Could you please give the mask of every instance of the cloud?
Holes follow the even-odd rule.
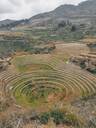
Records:
[[[44,12],[50,11],[54,9],[58,6],[64,4],[77,4],[82,1],[85,1],[83,0],[46,0],[48,1],[44,0],[1,0],[0,3],[0,20],[5,19],[17,19],[28,18],[36,14]]]
[[[8,0],[3,0],[1,1],[0,2],[0,14],[5,13],[10,13],[14,12],[13,6],[11,4]]]
[[[19,1],[21,0],[9,0],[9,2],[15,6],[19,6],[23,3],[21,1],[23,0]]]

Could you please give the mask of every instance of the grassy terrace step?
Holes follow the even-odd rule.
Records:
[[[62,79],[65,79],[66,82],[66,78],[68,79],[65,75],[63,78],[61,75],[59,76],[60,77],[60,79],[62,78]],[[56,77],[57,74],[54,74],[54,76],[51,75],[51,76],[49,76],[52,79],[51,76],[52,76],[53,78],[58,78]],[[32,77],[36,77],[36,76],[34,76],[32,75]],[[67,83],[68,83],[68,80]],[[30,75],[30,74],[29,74]],[[37,77],[38,77],[38,76]],[[40,76],[39,76],[40,77]],[[70,80],[69,81],[70,81]],[[64,82],[64,81],[63,82]]]
[[[84,78],[85,80],[88,81],[89,83],[91,83],[92,86],[94,84],[96,83],[96,81],[93,81],[89,79],[89,77],[92,78],[89,76],[90,77],[86,76],[84,77],[84,73],[83,76],[78,74],[72,74],[72,78],[73,76],[76,77],[76,76],[82,79]],[[10,77],[10,74],[9,73],[7,79],[5,79],[7,82],[8,78],[10,79],[11,77],[13,77],[13,76]],[[70,74],[71,75],[71,73],[70,72],[68,73],[65,72],[65,73],[63,73],[65,76],[66,74]],[[75,76],[74,75],[75,75]],[[83,77],[83,78],[82,78]],[[88,78],[87,78],[88,77]]]
[[[59,77],[55,77],[57,76],[56,71],[54,74],[53,72],[46,75],[45,73],[44,71],[44,73],[32,72],[33,73],[28,73],[24,75],[24,74],[20,76],[19,80],[20,78],[21,80],[22,76],[24,80],[26,78],[25,82],[29,80],[30,80],[35,79],[36,81],[36,85],[37,83],[40,84],[44,84],[42,81],[44,80],[45,81],[45,85],[48,84],[47,82],[49,82],[51,84],[52,84],[52,80],[56,81],[55,82],[54,84],[56,85],[58,81],[58,83],[62,83],[62,85],[66,87],[67,88],[69,89],[66,89],[67,91],[68,94],[68,90],[74,90],[73,94],[75,94],[76,88],[76,86],[79,90],[77,91],[81,92],[79,91],[83,92],[83,96],[85,94],[86,96],[86,93],[90,93],[92,90],[90,92],[90,88],[86,88],[87,85],[88,87],[89,83],[85,81],[86,80],[79,78],[81,79],[77,79],[77,76],[76,79],[71,78],[71,76],[67,73],[64,75],[60,75]],[[22,86],[20,84],[23,82],[19,83],[21,82],[18,80],[18,76],[17,79],[16,78],[14,82],[14,78],[12,83],[16,82],[17,80],[17,84],[15,83],[16,88],[20,87],[19,89],[21,88],[22,90],[23,83]],[[68,81],[65,81],[69,79],[70,84],[68,84]],[[46,80],[45,77],[45,75],[46,76]],[[30,75],[30,79],[29,78]],[[84,80],[84,84],[83,82]],[[15,88],[14,86],[13,88]]]
[[[66,88],[68,88],[68,84],[67,83],[65,83],[65,81],[62,79],[58,77],[55,78],[53,77],[52,79],[52,76],[51,77],[41,77],[41,76],[40,77],[35,77],[34,82],[33,83],[36,83],[37,86],[37,82],[39,84],[40,82],[42,84],[45,83],[45,86],[46,86],[46,84],[50,83],[51,86],[52,84],[56,86],[57,82],[58,84],[62,84],[63,89],[64,88],[64,84]],[[26,79],[24,79],[23,81],[21,81],[21,83],[20,83],[20,81],[19,82],[15,83],[15,85],[13,85],[13,88],[17,87],[17,86],[19,86],[19,84],[24,84],[24,81],[26,83],[26,81],[33,80],[33,77],[31,76]],[[60,85],[58,87],[61,87]],[[16,86],[16,85],[18,85]],[[67,85],[67,86],[66,85]]]
[[[87,84],[90,84],[84,80],[85,82],[83,84],[86,83],[86,86]],[[65,73],[65,76],[63,76],[63,78],[66,77],[67,73]],[[73,73],[71,77],[73,77]],[[83,77],[81,81],[83,81]],[[91,82],[88,80],[87,81]],[[56,76],[57,74],[55,74]],[[76,77],[77,78],[78,76]],[[82,77],[80,76],[80,77]],[[29,75],[29,74],[28,74]],[[54,76],[55,77],[55,76]],[[61,76],[60,77],[61,77]],[[70,76],[69,76],[70,77]],[[68,79],[69,79],[69,78]],[[81,78],[80,78],[81,79]],[[84,78],[85,79],[85,78]]]
[[[75,74],[74,73],[72,75],[77,75],[78,76],[80,74],[80,78],[81,76],[86,76],[84,77],[85,81],[86,79],[89,76],[89,79],[87,79],[88,82],[86,82],[90,84],[91,83],[92,86],[88,88],[91,88],[94,91],[94,88],[96,89],[96,86],[94,86],[94,81],[92,80],[90,81],[90,78],[94,79],[94,78],[92,78],[92,75],[89,74],[88,71],[86,75],[85,73],[81,75],[78,71],[77,74],[76,73]],[[48,64],[49,66],[54,67],[54,69],[61,72],[65,72],[65,68],[60,68],[58,69],[58,68],[56,68],[56,66],[58,64],[58,59],[55,58],[54,56],[52,59],[53,59],[53,62]],[[61,65],[65,65],[65,63],[59,60],[59,61]],[[96,79],[95,79],[95,84],[96,84]],[[55,64],[55,65],[54,64]],[[94,87],[93,86],[94,86]]]
[[[72,78],[76,80],[79,79],[78,83],[79,81],[82,85],[83,84],[84,87],[88,90],[94,92],[92,91],[96,91],[96,81],[92,81],[90,78],[92,77],[90,76],[91,77],[85,76],[83,73],[83,75],[78,73],[64,72],[63,70],[63,74],[70,74],[68,75],[72,76]],[[83,83],[82,84],[82,82],[83,82]]]
[[[25,85],[24,87],[24,85],[18,88],[15,88],[13,91],[13,93],[14,95],[19,92],[20,95],[25,94],[24,92],[23,94],[24,88],[26,92],[26,88],[30,89],[28,90],[31,91],[31,95],[35,89],[35,91],[43,87],[48,88],[57,89],[62,92],[63,90],[63,93],[67,93],[66,92],[65,88],[61,88],[57,86],[61,84],[56,83],[52,85],[52,81],[51,83],[51,87],[50,84],[50,82],[46,83],[48,84],[42,82],[40,83],[36,83],[38,84],[34,87],[30,88],[29,85]],[[46,85],[45,86],[45,84],[46,84]],[[66,94],[65,95],[66,97]]]

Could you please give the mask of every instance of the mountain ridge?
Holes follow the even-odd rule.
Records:
[[[19,25],[19,23],[24,25],[28,24],[27,25],[37,26],[35,25],[42,25],[40,26],[47,24],[45,25],[54,24],[60,22],[62,20],[68,20],[73,23],[86,23],[87,20],[87,23],[91,23],[92,19],[95,18],[96,18],[96,0],[88,0],[83,2],[82,2],[77,5],[68,4],[62,5],[58,7],[54,10],[49,12],[41,13],[31,17],[30,18],[25,20],[15,21],[11,23],[9,22],[5,24],[5,26],[9,25],[10,27],[10,24],[14,24],[11,26],[13,27],[15,26],[14,22],[17,24],[15,25]],[[3,21],[0,21],[1,26],[2,26],[1,22]]]

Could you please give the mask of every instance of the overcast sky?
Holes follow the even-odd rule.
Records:
[[[77,4],[81,2],[82,1],[86,1],[84,0],[0,0],[0,20],[7,19],[17,19],[28,18],[36,14],[49,11],[54,9],[60,5],[65,4]]]

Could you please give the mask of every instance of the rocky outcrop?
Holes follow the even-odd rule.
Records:
[[[4,58],[2,59],[1,57],[0,62],[0,71],[6,70],[9,64],[10,66],[11,62],[10,64],[11,57],[8,58]]]
[[[90,71],[96,70],[96,55],[94,54],[82,54],[79,56],[75,56],[70,58],[70,61],[75,64],[81,67],[82,68],[83,68]]]

